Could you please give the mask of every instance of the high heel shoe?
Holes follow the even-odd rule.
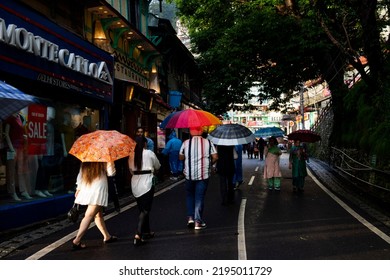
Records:
[[[108,240],[103,241],[105,245],[106,244],[113,243],[119,240],[118,239],[117,237],[112,235]]]
[[[137,237],[139,238],[135,237],[133,242],[134,246],[139,247],[137,246],[141,246],[147,243],[146,242],[144,239],[143,239],[139,237]]]

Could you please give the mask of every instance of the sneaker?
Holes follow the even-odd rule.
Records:
[[[195,225],[194,229],[199,230],[205,229],[207,227],[205,223],[203,221],[202,223],[196,222]]]
[[[194,218],[189,218],[187,223],[187,227],[190,228],[194,228],[195,224],[194,220],[192,219]]]

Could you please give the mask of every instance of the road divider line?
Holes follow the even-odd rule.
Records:
[[[361,216],[346,204],[340,199],[327,189],[312,173],[308,168],[308,172],[310,176],[319,187],[334,200],[349,213],[356,219],[370,230],[381,238],[389,244],[390,244],[390,237],[373,225]]]
[[[243,198],[240,205],[240,209],[238,219],[238,241],[237,239],[238,245],[238,260],[247,260],[246,248],[245,235],[245,218],[246,198]]]
[[[255,178],[255,176],[252,176],[248,184],[248,185],[252,185]]]

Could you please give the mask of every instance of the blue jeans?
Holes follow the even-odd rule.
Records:
[[[179,151],[175,151],[177,152],[173,152],[169,153],[169,163],[171,171],[174,177],[175,176],[179,176],[182,171],[183,170],[182,165],[183,164],[181,160],[179,160]]]
[[[186,195],[187,215],[188,217],[192,217],[196,222],[201,223],[203,222],[204,200],[208,184],[209,179],[204,180],[200,180],[194,181],[190,180],[186,180],[185,185],[186,191]]]

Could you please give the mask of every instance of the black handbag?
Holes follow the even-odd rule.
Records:
[[[69,211],[67,215],[69,220],[74,223],[76,223],[78,220],[80,213],[79,208],[79,204],[74,203],[72,208]]]

